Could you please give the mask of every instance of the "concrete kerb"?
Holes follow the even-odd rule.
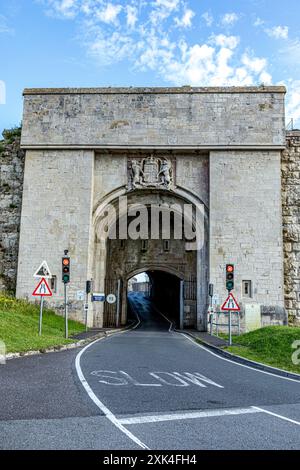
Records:
[[[135,327],[138,322],[136,322],[133,324],[125,326],[127,327],[110,330],[96,334],[88,338],[84,339],[65,345],[60,345],[47,348],[43,348],[39,350],[35,350],[23,352],[10,353],[6,354],[6,360],[16,359],[22,357],[38,355],[43,354],[56,352],[60,352],[77,348],[82,347],[86,345],[99,339],[105,338],[124,331],[129,330]]]
[[[256,369],[271,373],[278,376],[285,377],[300,381],[300,374],[294,373],[281,369],[277,368],[261,363],[247,359],[237,355],[235,355],[216,346],[210,344],[202,340],[201,340],[191,333],[180,330],[174,330],[180,333],[182,333],[189,336],[213,352],[232,361],[248,366],[252,367]]]

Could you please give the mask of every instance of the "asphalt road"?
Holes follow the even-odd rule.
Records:
[[[258,371],[216,356],[183,334],[169,331],[170,323],[152,308],[151,304],[138,294],[134,294],[131,301],[141,320],[138,328],[96,342],[81,350],[30,357],[9,361],[5,366],[0,366],[0,449],[160,449],[300,449],[300,383]]]

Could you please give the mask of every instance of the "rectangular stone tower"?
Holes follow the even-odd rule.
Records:
[[[95,214],[100,203],[112,194],[125,194],[128,181],[127,161],[134,152],[147,156],[148,152],[168,153],[176,164],[176,179],[171,195],[201,202],[207,215],[206,246],[197,262],[197,312],[194,327],[206,329],[207,283],[212,282],[220,303],[226,298],[225,281],[225,263],[235,263],[235,293],[245,312],[258,307],[262,316],[262,324],[284,322],[283,265],[280,154],[285,147],[284,104],[285,87],[207,88],[110,88],[88,89],[28,89],[24,91],[24,110],[21,148],[26,149],[26,156],[17,287],[17,296],[30,298],[34,287],[33,272],[45,258],[57,280],[56,290],[52,300],[53,306],[59,309],[62,305],[61,258],[64,249],[69,248],[72,260],[72,281],[69,292],[71,305],[70,310],[73,317],[82,319],[82,304],[76,298],[76,291],[84,289],[86,279],[95,278],[95,263],[105,273],[105,264],[102,258],[97,259]],[[94,323],[95,309],[91,308],[90,325]],[[102,288],[100,280],[96,290]]]

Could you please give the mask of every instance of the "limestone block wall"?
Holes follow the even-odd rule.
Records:
[[[226,298],[225,283],[225,263],[235,263],[235,287],[234,291],[243,308],[248,304],[255,303],[261,305],[262,319],[262,324],[275,323],[281,323],[285,320],[284,311],[283,257],[282,252],[282,234],[280,152],[266,152],[262,151],[244,152],[238,151],[213,151],[210,155],[210,280],[215,286],[215,292],[219,295],[221,300]],[[251,298],[243,298],[242,287],[242,280],[250,280],[252,285],[252,293]]]
[[[0,290],[15,292],[16,283],[18,256],[19,233],[21,213],[25,151],[20,149],[20,129],[4,132],[4,139],[0,144]]]
[[[181,152],[176,155],[176,185],[189,191],[195,195],[208,207],[209,203],[209,158],[208,154],[190,154]]]
[[[283,218],[284,261],[285,287],[285,303],[287,311],[289,315],[290,322],[300,324],[300,131],[287,132],[287,146],[286,150],[282,152],[282,161],[281,165],[282,175],[282,196]]]
[[[233,87],[201,88],[182,87],[178,88],[109,88],[87,89],[28,89],[24,91],[24,107],[22,141],[23,147],[76,147],[80,146],[92,148],[137,147],[157,147],[202,148],[224,146],[281,146],[284,141],[284,87]]]
[[[102,152],[100,153],[96,153],[95,157],[94,176],[94,206],[96,207],[103,198],[114,190],[127,184],[127,155],[121,152]]]
[[[57,276],[57,288],[49,302],[55,304],[56,308],[62,308],[63,298],[63,284],[61,280],[61,259],[65,249],[69,249],[71,260],[71,270],[72,282],[69,287],[70,315],[82,319],[82,302],[76,305],[76,291],[85,289],[85,280],[91,277],[88,264],[89,260],[89,254],[92,211],[93,179],[94,155],[93,151],[67,151],[27,151],[26,156],[20,239],[17,290],[17,297],[26,297],[32,300],[31,295],[36,282],[33,277],[35,271],[44,259],[48,262],[52,274]]]

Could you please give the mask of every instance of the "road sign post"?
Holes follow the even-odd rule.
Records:
[[[223,304],[221,308],[223,311],[228,312],[228,328],[229,344],[231,347],[232,343],[232,312],[239,312],[240,308],[238,303],[235,298],[231,292],[229,292],[229,294],[227,298]]]
[[[40,305],[39,326],[39,336],[41,336],[42,332],[42,327],[43,311],[44,297],[48,296],[52,296],[52,293],[50,288],[45,278],[42,278],[41,280],[35,289],[32,295],[35,296],[40,296]]]
[[[85,302],[84,306],[85,320],[85,328],[87,332],[88,330],[88,297],[91,292],[92,281],[91,280],[87,280],[86,283],[86,287]]]
[[[229,342],[229,346],[233,345],[232,344],[232,326],[231,311],[229,311],[228,320],[228,330]]]
[[[39,325],[39,336],[43,335],[42,334],[42,326],[43,310],[43,304],[44,298],[42,295],[40,298],[40,308]]]
[[[122,280],[118,279],[117,284],[117,297],[116,314],[116,327],[119,328],[120,324],[120,305],[121,287],[121,281]]]
[[[180,330],[183,330],[184,322],[184,281],[182,280],[180,280]]]

